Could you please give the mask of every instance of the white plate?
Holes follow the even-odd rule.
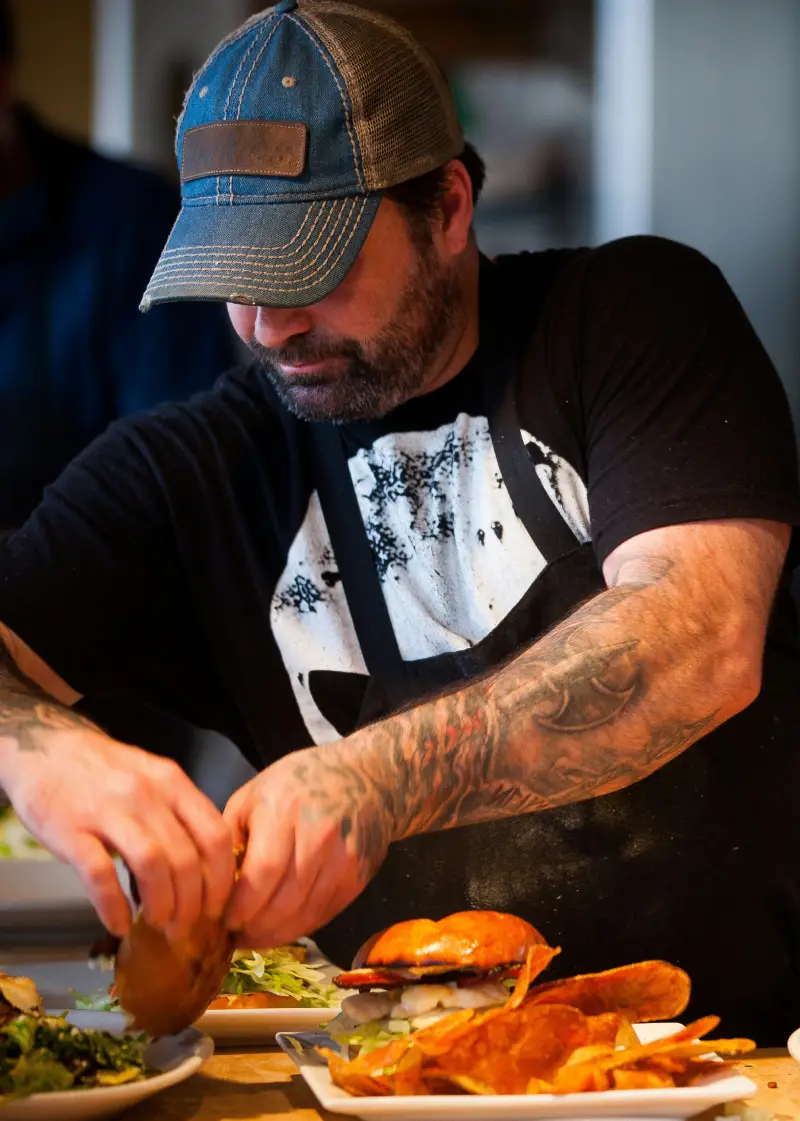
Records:
[[[787,1046],[791,1056],[798,1062],[800,1062],[800,1027],[790,1036]]]
[[[215,1042],[226,1046],[239,1045],[251,1045],[272,1041],[278,1032],[310,1032],[336,1017],[340,1010],[338,1006],[323,1008],[220,1009],[207,1012],[194,1024],[198,1029],[210,1035]],[[313,941],[304,937],[301,941],[308,947],[307,965],[321,969],[330,981],[341,969],[332,964],[321,952]]]
[[[146,1061],[163,1072],[159,1075],[136,1083],[112,1087],[102,1087],[38,1094],[0,1106],[0,1115],[4,1121],[82,1121],[111,1117],[167,1088],[190,1078],[213,1053],[213,1042],[193,1027],[175,1036],[165,1037],[150,1045],[145,1052]],[[118,1013],[70,1012],[68,1019],[79,1027],[109,1031],[118,1034],[125,1032],[125,1017]]]
[[[250,1046],[272,1041],[278,1032],[304,1032],[313,1031],[339,1014],[339,1006],[327,1008],[293,1008],[222,1010],[207,1011],[193,1026],[208,1034],[217,1043],[227,1046],[241,1045]],[[88,996],[106,989],[113,982],[113,973],[90,968],[86,959],[52,963],[20,962],[4,965],[0,949],[0,971],[29,977],[33,980],[47,1009],[57,1012],[76,1007],[73,992]],[[340,970],[321,954],[318,948],[311,940],[302,939],[309,949],[308,964],[319,967],[331,980]]]
[[[756,1092],[757,1086],[747,1077],[723,1073],[695,1087],[658,1090],[637,1090],[561,1095],[516,1095],[494,1096],[434,1095],[426,1097],[355,1097],[334,1085],[324,1061],[313,1051],[316,1046],[335,1046],[327,1035],[303,1035],[279,1034],[277,1040],[282,1049],[294,1060],[306,1082],[324,1109],[365,1119],[384,1118],[394,1121],[441,1121],[445,1119],[466,1118],[470,1121],[493,1121],[497,1119],[568,1118],[572,1121],[587,1121],[591,1118],[620,1119],[627,1121],[649,1121],[656,1118],[682,1121],[716,1105],[749,1097]],[[650,1024],[636,1027],[641,1042],[649,1042],[678,1030],[680,1024]],[[302,1051],[294,1046],[292,1040],[296,1040]]]

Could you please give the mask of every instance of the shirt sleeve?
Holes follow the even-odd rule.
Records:
[[[149,455],[147,417],[115,423],[66,469],[24,526],[0,545],[0,620],[19,636],[73,688],[84,696],[119,695],[179,710],[190,684],[202,696],[197,664],[200,646],[186,608],[165,500]]]
[[[796,446],[787,399],[775,369],[722,273],[698,252],[664,239],[639,237],[612,243],[588,254],[580,299],[579,364],[592,538],[601,564],[620,543],[645,531],[674,524],[715,519],[756,518],[800,525]]]

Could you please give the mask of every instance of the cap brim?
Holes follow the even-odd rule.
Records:
[[[331,293],[343,280],[363,245],[379,207],[381,192],[364,195],[307,202],[183,206],[141,302],[143,312],[158,304],[187,300],[214,300],[270,307],[301,307],[315,303]]]

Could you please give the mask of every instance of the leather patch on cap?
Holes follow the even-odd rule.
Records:
[[[184,134],[181,170],[181,181],[186,182],[215,175],[244,175],[294,177],[300,176],[305,168],[308,130],[305,123],[251,120],[208,123],[191,129]]]

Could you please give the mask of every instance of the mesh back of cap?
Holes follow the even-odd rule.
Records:
[[[463,151],[464,141],[449,88],[435,61],[402,27],[386,17],[348,4],[311,0],[298,8],[298,14],[318,36],[333,57],[345,81],[353,108],[353,124],[360,143],[366,183],[370,189],[380,189],[401,183],[443,165]]]

